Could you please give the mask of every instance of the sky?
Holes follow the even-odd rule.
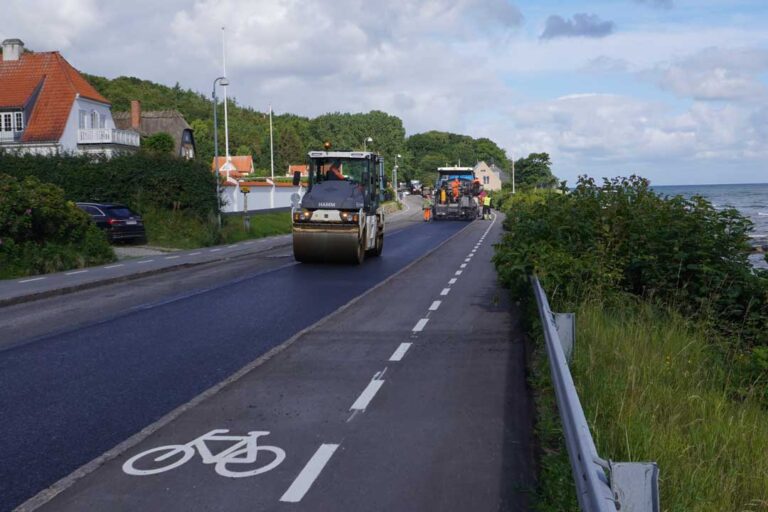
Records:
[[[548,0],[388,0],[134,0],[127,2],[88,0],[3,0],[0,9],[0,39],[20,37],[35,52],[57,50],[79,70],[108,77],[133,76],[210,94],[213,80],[222,74],[222,27],[226,27],[228,91],[240,103],[265,112],[271,103],[275,112],[314,116],[328,112],[365,112],[379,109],[402,118],[408,135],[434,129],[493,139],[515,159],[533,152],[549,152],[556,175],[572,184],[580,173],[597,177],[639,174],[658,184],[751,183],[768,181],[768,4],[765,0],[624,0],[580,1]]]

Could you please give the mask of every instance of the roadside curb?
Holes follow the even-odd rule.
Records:
[[[288,348],[309,332],[319,327],[340,315],[361,300],[395,279],[431,255],[466,231],[474,223],[469,223],[437,245],[392,274],[329,314],[301,330],[244,366],[227,378],[212,386],[185,403],[175,408],[153,423],[134,434],[111,449],[75,470],[15,508],[13,512],[32,512],[47,504],[57,496],[108,462],[120,456],[178,418],[184,413],[216,395],[225,388],[235,383],[257,368]]]
[[[292,241],[273,245],[244,254],[232,255],[224,255],[203,261],[197,262],[185,262],[161,268],[92,281],[74,285],[61,287],[14,297],[0,299],[0,308],[34,301],[46,298],[58,296],[117,283],[125,282],[151,276],[228,260],[238,259],[258,254],[275,249],[291,245]],[[271,237],[266,237],[257,240],[263,240]]]

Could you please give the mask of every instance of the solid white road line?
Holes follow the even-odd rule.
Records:
[[[449,285],[452,285],[456,283],[457,282],[457,278],[453,278],[449,280]]]
[[[456,276],[460,276],[461,275],[463,271],[461,270],[457,270],[455,273]]]
[[[47,278],[45,277],[36,277],[38,278],[34,278],[22,280],[18,281],[18,283],[25,283],[37,281],[42,280]]]
[[[369,383],[357,399],[349,409],[352,410],[364,411],[375,396],[385,381],[378,378],[378,373]]]
[[[412,343],[405,342],[400,344],[394,352],[389,359],[389,361],[401,361],[407,351],[411,347]]]
[[[80,271],[76,271],[65,273],[65,275],[70,276],[68,275],[73,275],[80,274],[88,272],[88,270],[78,270]]]
[[[417,323],[412,330],[414,332],[419,332],[423,330],[427,323],[428,323],[429,319],[425,318],[421,318]]]
[[[321,444],[321,445],[280,499],[280,501],[296,503],[302,500],[302,499],[319,475],[334,453],[340,444]]]
[[[116,265],[112,265],[103,267],[103,268],[108,269],[116,268],[124,266],[123,264],[114,264]]]
[[[166,260],[175,259],[180,257],[177,255],[173,255],[175,256],[169,256],[165,257]]]
[[[429,308],[430,311],[435,311],[440,307],[441,303],[441,301],[439,300],[437,300],[433,302]]]
[[[442,296],[446,296],[450,292],[450,288],[445,288],[441,291],[440,295]]]
[[[151,259],[149,260],[144,260],[137,262],[137,264],[141,264],[153,262],[155,260]]]

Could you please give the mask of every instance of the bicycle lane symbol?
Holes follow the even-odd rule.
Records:
[[[191,460],[198,452],[204,464],[213,464],[216,472],[221,476],[231,478],[242,478],[255,476],[269,471],[277,467],[285,458],[285,451],[278,447],[258,444],[258,439],[269,434],[269,431],[252,431],[244,436],[228,435],[229,429],[214,429],[186,444],[168,445],[149,449],[130,458],[121,467],[127,475],[145,476],[158,474],[178,468]],[[227,441],[234,443],[230,446],[214,455],[205,443]],[[268,455],[267,463],[253,468],[253,464],[261,464],[265,457],[257,457],[260,453]],[[245,469],[238,470],[234,468],[238,465]]]

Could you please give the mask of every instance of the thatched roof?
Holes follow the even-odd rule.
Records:
[[[175,150],[177,155],[180,154],[183,132],[187,129],[192,129],[180,112],[173,110],[163,110],[161,111],[142,111],[139,131],[140,135],[146,137],[161,132],[165,132],[171,135],[175,142]],[[132,129],[131,124],[131,112],[116,112],[112,115],[117,128],[127,130]]]

